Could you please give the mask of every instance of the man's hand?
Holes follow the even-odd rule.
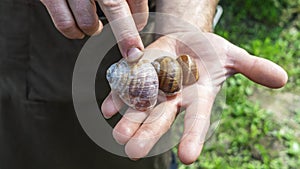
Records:
[[[278,88],[283,86],[287,80],[287,74],[282,68],[272,62],[265,59],[250,55],[244,50],[232,44],[218,35],[211,33],[205,33],[212,31],[212,20],[217,0],[192,0],[182,1],[178,0],[170,1],[159,0],[157,4],[157,12],[163,13],[163,15],[158,15],[156,22],[156,32],[163,36],[146,48],[144,58],[152,60],[152,58],[147,55],[147,51],[156,50],[164,51],[175,57],[183,54],[187,54],[193,57],[196,61],[199,67],[199,79],[197,83],[188,86],[184,86],[182,92],[175,97],[169,98],[161,102],[151,112],[140,112],[135,110],[129,109],[115,127],[112,134],[118,143],[125,144],[125,150],[128,156],[133,159],[138,159],[146,156],[156,143],[168,130],[171,126],[175,118],[180,107],[185,108],[184,129],[180,142],[178,150],[178,155],[181,161],[186,164],[190,164],[198,158],[203,146],[210,121],[210,114],[215,98],[221,87],[221,85],[228,77],[240,72],[252,81],[271,88]],[[118,112],[122,104],[115,105],[111,93],[102,104],[102,112],[105,118],[109,118]],[[165,15],[171,15],[174,17],[169,17]]]
[[[168,52],[176,56],[183,54],[188,54],[195,59],[199,67],[199,78],[198,82],[192,85],[184,87],[181,93],[176,97],[170,98],[159,104],[150,112],[140,112],[135,110],[129,109],[115,127],[113,133],[114,138],[121,144],[125,144],[125,150],[128,156],[133,159],[141,158],[147,155],[154,145],[168,130],[176,117],[179,107],[185,108],[184,129],[178,150],[178,155],[181,161],[186,164],[193,163],[198,157],[202,149],[205,140],[205,136],[209,127],[211,109],[215,98],[221,87],[221,85],[228,77],[237,73],[241,73],[253,81],[262,85],[272,88],[278,88],[284,86],[287,80],[287,74],[283,69],[274,63],[265,59],[250,55],[244,50],[236,46],[219,36],[212,33],[193,32],[189,33],[185,32],[172,34],[160,38],[148,47],[145,52],[146,55],[148,50],[154,49]],[[106,98],[102,105],[102,112],[104,116],[108,118],[117,113],[121,105],[115,105],[111,95]]]
[[[112,28],[117,40],[122,54],[125,58],[129,55],[139,54],[136,49],[143,50],[143,45],[139,36],[138,30],[144,29],[143,28],[147,22],[148,16],[148,0],[98,0],[99,4],[101,8],[105,14],[109,22],[115,21],[115,24],[111,24]],[[47,9],[50,14],[55,26],[62,34],[68,38],[73,39],[82,39],[86,35],[92,35],[100,33],[103,27],[102,23],[100,22],[96,13],[96,2],[93,0],[40,0],[45,5]],[[144,13],[139,17],[133,19],[131,14],[140,13]],[[130,51],[133,47],[135,49]],[[116,20],[120,19],[119,22]]]

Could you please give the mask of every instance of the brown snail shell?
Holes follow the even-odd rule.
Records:
[[[182,85],[182,70],[180,65],[176,60],[171,57],[167,56],[163,56],[165,57],[161,57],[153,61],[152,63],[155,68],[156,69],[159,81],[159,89],[163,92],[168,96],[171,96],[176,94],[181,91]]]
[[[197,80],[198,82],[199,76],[198,67],[196,63],[193,58],[192,58],[188,55],[181,55],[176,59],[181,66],[183,74],[183,85],[189,85],[195,83]]]
[[[120,61],[112,65],[107,71],[106,77],[113,92],[116,92],[121,99],[125,103],[129,106],[137,110],[144,111],[149,110],[154,107],[157,101],[158,91],[158,80],[156,72],[154,68],[150,62],[146,61],[140,61],[135,64],[129,64],[122,58]]]

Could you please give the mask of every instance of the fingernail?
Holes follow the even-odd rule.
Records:
[[[140,159],[138,158],[129,158],[133,161],[136,161]]]
[[[127,61],[130,62],[136,62],[142,57],[144,53],[140,50],[137,48],[132,48],[128,50],[127,55]]]
[[[111,117],[111,116],[104,113],[102,113],[103,117],[106,119],[112,118]]]

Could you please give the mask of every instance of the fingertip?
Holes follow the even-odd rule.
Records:
[[[190,142],[189,140],[187,144],[186,141],[181,142],[179,145],[178,152],[178,156],[180,160],[183,164],[189,165],[195,162],[199,156],[202,149],[203,145],[200,145],[200,146],[192,142],[192,139]]]
[[[287,83],[288,77],[288,76],[285,70],[281,67],[275,63],[269,60],[262,58],[258,58],[259,61],[258,61],[256,66],[253,66],[252,74],[248,74],[246,73],[244,74],[252,80],[262,85],[270,88],[277,89],[282,87]]]
[[[121,145],[122,145],[126,144],[133,135],[135,131],[134,131],[132,127],[128,125],[129,124],[125,122],[125,123],[121,120],[115,127],[113,131],[113,136],[116,141]]]
[[[110,94],[103,102],[101,106],[101,110],[103,115],[106,119],[109,119],[110,118],[118,112],[118,110],[115,105],[112,99],[112,95]]]
[[[114,114],[111,110],[110,112],[111,108],[106,105],[102,105],[101,109],[102,111],[102,115],[103,113],[104,118],[108,119],[112,117],[115,113]]]
[[[288,81],[288,75],[286,71],[284,71],[284,76],[283,80],[281,84],[282,84],[282,88]]]
[[[281,70],[280,69],[281,73],[280,73],[282,77],[281,78],[278,82],[278,86],[276,86],[276,88],[280,88],[285,86],[288,81],[288,74],[287,73],[283,68],[279,67]]]
[[[114,114],[110,112],[110,109],[112,109],[106,106],[108,105],[104,105],[102,104],[101,108],[103,116],[104,116],[104,118],[108,119],[112,117],[113,115]]]
[[[99,22],[98,29],[94,32],[92,36],[94,36],[98,35],[102,32],[103,28],[103,25],[101,21],[99,19]]]
[[[129,158],[134,159],[139,159],[145,157],[148,153],[149,152],[144,150],[148,149],[148,147],[145,141],[143,141],[138,139],[132,138],[134,139],[129,140],[125,147],[125,152]]]
[[[134,62],[134,61],[139,59],[142,55],[143,53],[142,51],[144,48],[143,44],[139,35],[135,35],[137,36],[129,36],[125,38],[124,38],[120,41],[118,43],[121,53],[124,58],[127,58]]]
[[[288,78],[288,76],[285,70],[281,67],[275,63],[267,59],[251,55],[243,49],[235,46],[233,47],[232,47],[229,53],[232,58],[234,58],[234,68],[237,72],[241,73],[251,80],[257,83],[270,88],[274,88],[274,89],[283,87],[287,82]]]

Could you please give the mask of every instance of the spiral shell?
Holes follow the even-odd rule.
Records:
[[[107,71],[106,77],[112,90],[117,93],[124,103],[133,108],[137,110],[144,111],[149,110],[154,107],[157,101],[158,89],[158,78],[155,70],[151,63],[147,61],[140,61],[135,64],[129,64],[122,58],[120,61],[112,65]]]
[[[181,91],[182,85],[182,70],[180,65],[176,60],[171,57],[167,56],[163,56],[165,57],[161,57],[153,61],[152,63],[156,70],[158,75],[159,83],[159,89],[163,92],[168,96],[171,96],[176,94]]]
[[[189,85],[195,83],[199,78],[198,66],[197,65],[195,61],[188,55],[181,55],[176,59],[181,66],[183,74],[183,85]]]

